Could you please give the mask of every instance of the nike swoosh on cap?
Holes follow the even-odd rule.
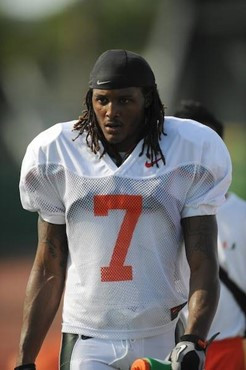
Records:
[[[97,85],[101,85],[104,84],[112,82],[110,80],[104,81],[97,80]]]
[[[160,161],[162,158],[158,158],[157,160],[150,162],[147,161],[146,160],[145,165],[147,168],[153,167],[153,165]]]

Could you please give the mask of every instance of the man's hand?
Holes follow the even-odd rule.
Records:
[[[170,359],[172,366],[172,370],[203,370],[205,361],[205,351],[207,344],[202,340],[198,337],[194,335],[184,335],[180,337],[180,341],[173,350],[170,355]]]

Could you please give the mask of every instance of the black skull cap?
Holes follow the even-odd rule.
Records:
[[[89,87],[93,89],[118,89],[130,87],[149,87],[156,86],[154,74],[150,66],[143,57],[131,51],[120,49],[111,49],[113,50],[108,50],[99,56],[90,74]]]

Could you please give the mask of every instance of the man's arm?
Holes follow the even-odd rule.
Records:
[[[27,285],[24,306],[23,319],[18,356],[16,366],[23,364],[34,363],[41,347],[44,339],[58,309],[63,292],[66,274],[66,268],[68,251],[65,225],[59,225],[51,224],[39,218],[38,223],[38,245],[36,255]]]
[[[217,307],[219,296],[219,280],[218,271],[217,248],[217,224],[215,216],[197,216],[182,219],[182,224],[184,236],[186,252],[187,257],[191,272],[190,281],[190,286],[188,306],[189,315],[185,334],[192,334],[206,340],[206,338]]]

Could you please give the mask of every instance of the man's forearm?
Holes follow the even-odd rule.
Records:
[[[39,352],[45,337],[58,309],[63,290],[64,280],[51,274],[46,274],[46,272],[39,269],[33,268],[29,280],[27,287],[24,305],[23,322],[21,333],[19,349],[19,353],[16,364],[18,365],[35,362],[37,356]]]
[[[207,271],[202,271],[196,272],[191,275],[190,288],[190,293],[188,305],[188,312],[189,310],[187,326],[184,334],[193,334],[198,336],[201,338],[206,339],[209,329],[216,311],[217,306],[219,297],[220,288],[218,275],[216,270],[212,274],[211,269]],[[207,277],[205,280],[200,277],[201,274]]]
[[[208,216],[198,216],[181,219],[182,224],[187,258],[190,268],[191,273],[190,278],[190,283],[188,307],[189,316],[186,330],[186,334],[193,334],[205,339],[216,311],[219,297],[219,283],[218,268],[217,245],[217,224],[215,215]]]

